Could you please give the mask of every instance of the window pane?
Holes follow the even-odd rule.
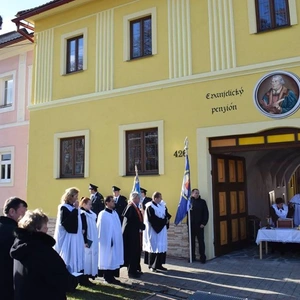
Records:
[[[69,70],[67,71],[71,72],[76,71],[76,56],[75,58],[76,52],[76,41],[74,40],[72,40],[68,42],[69,44]]]
[[[141,35],[140,24],[140,20],[139,22],[133,23],[132,24],[132,58],[139,57],[142,55],[141,48]]]
[[[11,166],[9,163],[7,166],[7,178],[5,179],[11,179]]]
[[[158,136],[157,131],[152,131],[150,132],[146,132],[145,135],[145,159],[146,157],[145,170],[148,171],[154,171],[158,170]]]
[[[13,101],[12,97],[13,87],[13,81],[11,78],[10,80],[6,80],[5,83],[4,101],[4,105],[7,105],[12,104],[12,99]]]
[[[75,139],[75,175],[83,175],[84,173],[84,138],[79,138]]]
[[[269,0],[259,0],[258,2],[259,6],[258,10],[259,12],[259,16],[260,30],[264,30],[269,29],[273,26],[271,26],[271,22],[270,5]]]
[[[62,143],[62,169],[61,171],[62,175],[72,175],[73,173],[73,163],[74,159],[73,154],[73,141],[71,140],[63,140]]]
[[[1,156],[1,160],[3,161],[7,161],[11,160],[11,154],[4,154],[2,155]]]
[[[143,26],[144,25],[143,31],[144,37],[144,55],[151,55],[152,53],[152,42],[151,25],[151,18],[144,20]]]
[[[275,0],[274,6],[275,10],[275,17],[276,27],[287,25],[288,25],[288,19],[287,8],[287,4],[285,0]]]
[[[138,169],[140,169],[141,163],[141,133],[128,133],[127,138],[128,159],[128,171],[130,172],[134,172],[135,170],[135,165],[137,165]]]
[[[83,37],[81,37],[80,39],[79,37],[78,44],[78,70],[83,70],[83,53],[84,55],[83,46]]]
[[[1,178],[0,179],[5,179],[5,165],[1,165]]]

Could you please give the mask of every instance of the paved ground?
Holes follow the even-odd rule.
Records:
[[[254,246],[245,250],[232,253],[209,261],[205,264],[201,264],[200,262],[188,263],[187,259],[181,259],[167,258],[167,264],[168,272],[163,272],[151,273],[146,265],[142,264],[143,274],[140,280],[134,280],[128,279],[126,269],[122,267],[120,280],[123,284],[130,285],[134,288],[138,288],[153,291],[153,295],[147,298],[152,300],[179,299],[187,299],[197,291],[201,291],[256,300],[260,299],[267,300],[293,300],[300,299],[300,252],[287,252],[283,256],[278,253],[268,255],[264,255],[263,260],[259,260],[258,247]]]

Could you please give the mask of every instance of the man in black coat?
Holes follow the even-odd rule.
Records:
[[[105,208],[103,195],[102,194],[98,192],[98,186],[91,184],[89,186],[89,190],[91,194],[90,198],[92,203],[92,207],[91,210],[98,216],[99,213]]]
[[[196,261],[195,246],[195,238],[197,238],[199,244],[200,262],[205,263],[206,261],[205,249],[204,234],[204,228],[208,222],[209,216],[207,205],[205,200],[201,198],[200,194],[198,189],[193,189],[191,197],[191,208],[190,212],[191,222],[191,229],[192,257],[192,261]]]
[[[127,205],[127,198],[121,195],[120,194],[120,188],[116,186],[112,186],[113,197],[115,202],[115,209],[119,216],[122,225],[123,215],[122,217],[123,212]]]
[[[152,201],[152,198],[146,196],[147,190],[141,187],[140,188],[141,196],[141,200],[140,200],[143,212],[144,210],[145,212],[146,206],[147,203]]]
[[[130,194],[130,199],[128,204],[123,213],[123,217],[122,231],[123,235],[124,255],[124,266],[127,266],[128,274],[128,278],[136,278],[140,277],[140,262],[142,247],[142,232],[145,228],[143,221],[142,213],[139,208],[139,202],[140,200],[139,195],[136,191]]]
[[[19,198],[15,197],[11,197],[5,201],[3,212],[4,216],[0,216],[0,283],[1,299],[10,300],[14,300],[13,283],[13,261],[10,255],[10,250],[13,244],[15,239],[14,232],[18,225],[18,220],[23,217],[27,209],[27,205],[25,201]]]

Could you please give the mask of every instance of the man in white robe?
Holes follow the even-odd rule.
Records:
[[[166,261],[167,243],[167,229],[171,216],[168,212],[166,207],[165,202],[163,202],[161,193],[155,192],[152,197],[152,201],[147,203],[145,212],[144,217],[145,230],[143,236],[143,249],[145,252],[144,262],[148,265],[149,269],[153,272],[157,270],[167,271],[167,269],[162,266]]]
[[[97,226],[98,231],[99,251],[98,269],[100,270],[100,274],[103,270],[104,283],[115,284],[121,283],[115,277],[119,277],[119,268],[123,265],[124,261],[123,256],[123,243],[122,230],[121,226],[120,219],[117,213],[114,209],[115,205],[115,202],[112,196],[107,196],[105,200],[105,210],[101,211],[98,217]]]

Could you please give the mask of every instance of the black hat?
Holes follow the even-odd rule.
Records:
[[[116,186],[112,186],[112,190],[115,191],[120,191],[121,189],[120,188]]]
[[[147,193],[147,190],[141,187],[140,188],[140,192],[143,193]]]
[[[98,186],[91,184],[89,186],[90,191],[91,190],[95,190],[96,191],[98,187]]]

